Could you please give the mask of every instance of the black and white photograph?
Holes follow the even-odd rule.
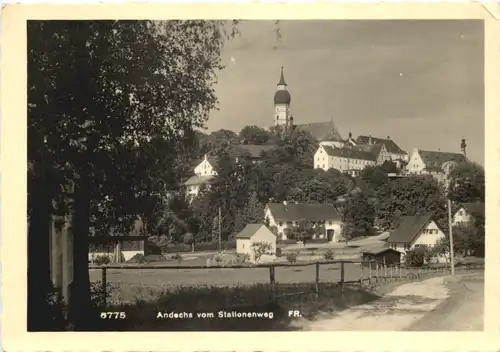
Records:
[[[27,328],[28,332],[115,331],[484,331],[485,296],[485,24],[483,20],[292,20],[219,20],[197,19],[141,20],[88,20],[27,20]]]

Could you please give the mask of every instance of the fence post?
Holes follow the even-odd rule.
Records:
[[[276,300],[275,283],[275,268],[274,266],[270,266],[269,269],[270,281],[272,293],[272,301],[275,302]]]
[[[361,261],[360,268],[360,286],[364,285],[363,284],[364,274],[364,270],[363,265],[364,265],[363,261]]]
[[[102,267],[102,290],[104,305],[106,305],[107,297],[107,269],[106,267]]]
[[[318,261],[316,264],[316,272],[315,287],[316,297],[320,296],[319,295],[319,288],[320,268],[320,264]]]
[[[369,265],[369,283],[371,286],[372,282],[372,262],[370,262]]]
[[[344,267],[344,263],[342,260],[341,265],[341,280],[340,284],[341,286],[341,290],[343,293],[344,283],[344,273],[345,275]]]

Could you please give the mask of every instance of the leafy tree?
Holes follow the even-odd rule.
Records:
[[[408,266],[413,267],[420,267],[424,265],[425,261],[426,253],[427,249],[422,247],[418,247],[413,250],[410,250],[405,253],[405,262]]]
[[[59,213],[73,213],[74,251],[74,275],[69,304],[69,318],[77,329],[84,329],[89,323],[90,301],[88,262],[88,227],[120,226],[126,229],[136,217],[136,205],[139,199],[163,192],[173,185],[172,179],[181,179],[174,167],[170,177],[149,172],[159,165],[153,160],[163,158],[159,150],[168,150],[170,161],[188,149],[194,138],[193,128],[203,127],[209,112],[217,103],[214,88],[216,73],[221,67],[220,50],[226,38],[223,21],[29,21],[28,26],[28,154],[29,168],[28,201],[30,224],[28,238],[29,256],[28,289],[28,330],[44,329],[45,298],[50,286],[48,274],[48,234],[50,215],[54,212],[52,200],[56,201]],[[161,141],[161,148],[144,149],[152,140]],[[163,172],[169,173],[169,168],[163,168]]]
[[[316,179],[311,179],[301,182],[295,187],[291,189],[289,194],[287,198],[291,201],[294,201],[302,203],[332,203],[338,195],[335,192],[327,182],[322,182]]]
[[[376,166],[374,167],[365,167],[361,172],[361,179],[367,181],[370,186],[375,190],[388,183],[387,172],[381,167]]]
[[[381,187],[377,191],[377,222],[379,227],[383,230],[387,230],[394,228],[396,219],[394,215],[397,214],[404,216],[411,215],[421,215],[432,214],[443,230],[447,231],[447,203],[443,189],[432,176],[412,176],[394,180]]]
[[[366,196],[361,192],[351,193],[346,199],[346,202],[342,216],[343,229],[342,233],[347,245],[348,241],[357,236],[369,234],[371,233],[373,227],[375,216],[375,209]]]
[[[395,162],[386,160],[387,161],[384,161],[380,167],[380,170],[386,173],[386,174],[391,173],[399,173],[400,170],[398,168],[396,163]]]
[[[183,242],[188,245],[191,245],[192,252],[194,252],[195,248],[195,236],[191,233],[185,233],[183,237]]]
[[[259,201],[255,192],[250,196],[247,205],[242,208],[238,211],[237,218],[235,222],[235,227],[234,231],[237,232],[241,231],[247,224],[254,223],[262,223],[264,216],[264,207]]]
[[[449,195],[451,200],[457,203],[463,203],[480,201],[485,202],[485,175],[483,166],[473,163],[468,164],[461,164],[450,172],[450,193]]]
[[[452,233],[453,234],[454,254],[458,256],[472,256],[484,257],[485,237],[484,227],[473,224],[465,223],[467,224],[459,224],[454,226]],[[443,252],[449,253],[450,244],[449,239],[449,235],[442,239],[440,244]]]
[[[251,246],[251,247],[253,254],[254,259],[257,264],[263,255],[271,255],[272,253],[272,245],[270,242],[264,241],[261,241],[257,242],[253,242]]]
[[[240,131],[239,136],[240,140],[247,144],[253,144],[260,145],[265,144],[269,141],[270,137],[270,133],[264,129],[257,126],[246,126]]]
[[[298,256],[297,252],[288,252],[286,255],[286,259],[292,264],[297,262]]]

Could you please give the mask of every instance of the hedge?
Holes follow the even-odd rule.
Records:
[[[216,241],[209,242],[202,242],[195,244],[195,251],[217,251],[219,248],[219,243]],[[192,248],[191,245],[181,244],[177,244],[175,245],[162,248],[162,252],[167,253],[187,252],[191,252]],[[236,241],[234,240],[232,241],[221,241],[221,249],[236,249]]]

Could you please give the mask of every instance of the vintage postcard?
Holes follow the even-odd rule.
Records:
[[[331,4],[224,4],[24,5],[4,7],[2,23],[2,287],[3,307],[2,336],[6,350],[375,350],[484,350],[500,347],[498,251],[499,126],[500,29],[497,9],[478,3],[416,4]]]

